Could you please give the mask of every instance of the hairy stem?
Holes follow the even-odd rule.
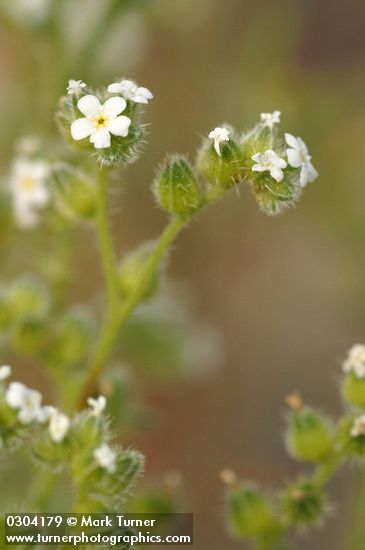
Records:
[[[96,346],[96,350],[85,380],[80,391],[78,399],[78,407],[82,408],[88,396],[94,392],[95,386],[100,375],[106,365],[120,330],[138,305],[143,301],[144,292],[151,278],[156,271],[162,259],[181,230],[188,222],[188,218],[174,217],[157,240],[146,264],[137,286],[133,292],[120,304],[113,302],[109,304],[99,339]],[[109,256],[103,256],[104,263]]]

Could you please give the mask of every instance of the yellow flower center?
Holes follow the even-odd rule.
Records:
[[[20,181],[20,182],[19,186],[22,191],[29,192],[33,191],[37,186],[37,182],[34,178],[28,177],[23,177]]]
[[[108,127],[107,126],[109,119],[102,114],[99,114],[94,120],[94,124],[97,129]]]

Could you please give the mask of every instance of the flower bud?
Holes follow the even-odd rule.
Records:
[[[277,529],[277,521],[275,517],[272,505],[266,496],[256,487],[247,483],[228,487],[226,495],[228,512],[227,516],[228,526],[234,535],[239,538],[253,538],[266,536],[273,532]]]
[[[70,166],[63,165],[59,167],[52,172],[52,176],[55,183],[56,197],[60,212],[70,218],[90,219],[94,217],[96,209],[97,191],[94,183],[89,180],[80,172],[75,170]]]
[[[365,377],[360,378],[353,372],[348,372],[344,377],[341,384],[341,388],[342,394],[346,402],[350,405],[362,408],[365,408]]]
[[[297,178],[292,176],[291,174],[286,174],[283,180],[278,182],[271,178],[266,173],[251,177],[252,192],[261,211],[269,215],[278,215],[284,212],[295,204],[300,197],[301,191],[297,184]]]
[[[291,412],[288,418],[288,427],[286,437],[287,448],[291,455],[296,459],[313,463],[320,462],[326,458],[333,448],[333,428],[329,421],[322,415],[308,407],[304,407],[296,411]]]
[[[13,318],[17,320],[24,317],[30,316],[43,316],[47,310],[48,304],[48,296],[45,288],[39,279],[29,274],[30,275],[25,275],[15,280],[10,287],[9,291],[8,300],[9,305]]]
[[[46,349],[49,342],[49,332],[46,324],[43,319],[33,316],[29,316],[19,320],[14,326],[11,332],[11,342],[14,348],[18,353],[23,354],[38,355],[43,353]]]
[[[172,155],[167,158],[155,180],[154,185],[154,193],[159,206],[170,214],[185,215],[191,214],[199,208],[201,200],[201,196],[199,186],[193,170],[187,160],[182,155]]]
[[[91,339],[91,325],[88,313],[84,310],[75,306],[63,316],[55,328],[54,340],[51,352],[51,357],[54,364],[59,368],[68,367],[72,367],[80,363],[88,352]]]
[[[149,259],[154,246],[154,242],[147,242],[138,247],[136,250],[127,255],[120,265],[118,270],[119,276],[119,282],[122,296],[128,296],[138,290],[143,278],[146,265]],[[158,272],[154,272],[151,276],[149,280],[144,282],[145,283],[143,295],[143,299],[147,299],[153,296],[156,291],[158,286],[159,276]]]
[[[241,182],[244,176],[243,167],[243,156],[239,145],[231,136],[229,140],[220,144],[220,155],[217,154],[217,151],[210,139],[204,139],[201,149],[198,153],[197,164],[198,169],[202,176],[213,186],[223,190],[228,189]]]
[[[361,431],[353,428],[358,428],[357,422],[359,421],[357,416],[352,414],[346,416],[340,420],[338,427],[338,442],[340,446],[348,456],[363,459],[365,455],[365,430]]]
[[[320,524],[327,511],[327,503],[323,490],[315,485],[312,481],[306,478],[300,478],[287,486],[281,495],[281,504],[284,517],[287,523],[291,525],[297,525],[301,527],[311,526]]]

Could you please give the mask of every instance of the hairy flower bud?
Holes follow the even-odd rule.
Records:
[[[88,352],[90,342],[91,322],[87,311],[78,307],[74,307],[63,316],[55,327],[54,332],[52,349],[50,351],[50,357],[57,368],[72,367],[78,365]]]
[[[68,217],[74,218],[89,219],[93,218],[96,210],[97,192],[95,184],[87,178],[87,176],[67,165],[62,165],[53,170],[52,175],[55,185],[55,189],[57,204],[60,212]]]
[[[346,402],[350,405],[358,407],[365,408],[365,377],[358,377],[355,373],[351,371],[346,374],[343,379],[341,384],[341,388],[342,394]]]
[[[227,488],[226,498],[228,509],[227,519],[229,528],[235,537],[242,538],[253,538],[266,536],[276,531],[278,525],[277,524],[272,506],[267,497],[257,488],[253,485],[246,483]]]
[[[127,296],[138,290],[141,284],[147,262],[148,262],[154,246],[154,242],[147,242],[138,247],[136,250],[127,255],[120,265],[118,270],[119,276],[119,282],[122,296]],[[152,274],[149,279],[144,285],[143,297],[145,300],[153,296],[158,286],[159,276],[158,271]]]
[[[241,182],[244,176],[243,165],[243,156],[239,144],[230,133],[229,139],[220,143],[219,149],[220,154],[217,153],[217,149],[211,139],[205,138],[198,153],[197,162],[198,169],[202,176],[208,181],[211,186],[224,190],[228,189]]]
[[[201,201],[201,195],[199,186],[193,170],[188,161],[183,156],[175,154],[168,157],[162,166],[154,182],[154,193],[159,206],[170,214],[185,215],[191,214],[199,208]]]
[[[282,512],[286,521],[289,525],[296,525],[300,527],[306,527],[320,524],[327,511],[327,504],[325,494],[322,489],[318,487],[310,480],[306,478],[301,478],[288,485],[286,489],[282,492],[281,497]]]
[[[40,355],[46,350],[50,336],[47,324],[44,319],[34,316],[29,316],[21,319],[13,326],[11,333],[11,341],[12,345],[17,352],[21,354]]]
[[[333,446],[333,428],[329,421],[321,414],[308,407],[304,407],[299,410],[291,412],[288,418],[288,427],[286,437],[286,441],[288,450],[295,459],[316,463],[324,460],[332,450]]]

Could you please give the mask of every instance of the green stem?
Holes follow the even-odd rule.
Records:
[[[109,225],[108,219],[107,188],[107,171],[101,168],[98,175],[98,194],[96,220],[97,230],[101,252],[108,299],[108,307],[113,308],[118,298],[118,284],[114,253]]]
[[[354,497],[351,518],[351,523],[349,531],[350,535],[348,540],[345,546],[346,550],[363,550],[365,547],[365,523],[364,519],[365,515],[365,468],[362,464],[357,470],[354,482],[355,486],[354,491]]]
[[[109,304],[103,327],[96,348],[95,354],[80,392],[78,400],[78,407],[82,408],[88,396],[93,393],[98,379],[107,362],[109,356],[120,330],[136,307],[143,301],[144,292],[151,278],[156,271],[159,265],[161,260],[181,230],[188,222],[187,218],[176,217],[172,219],[156,242],[155,246],[146,264],[138,285],[122,304],[118,305],[113,302]]]

